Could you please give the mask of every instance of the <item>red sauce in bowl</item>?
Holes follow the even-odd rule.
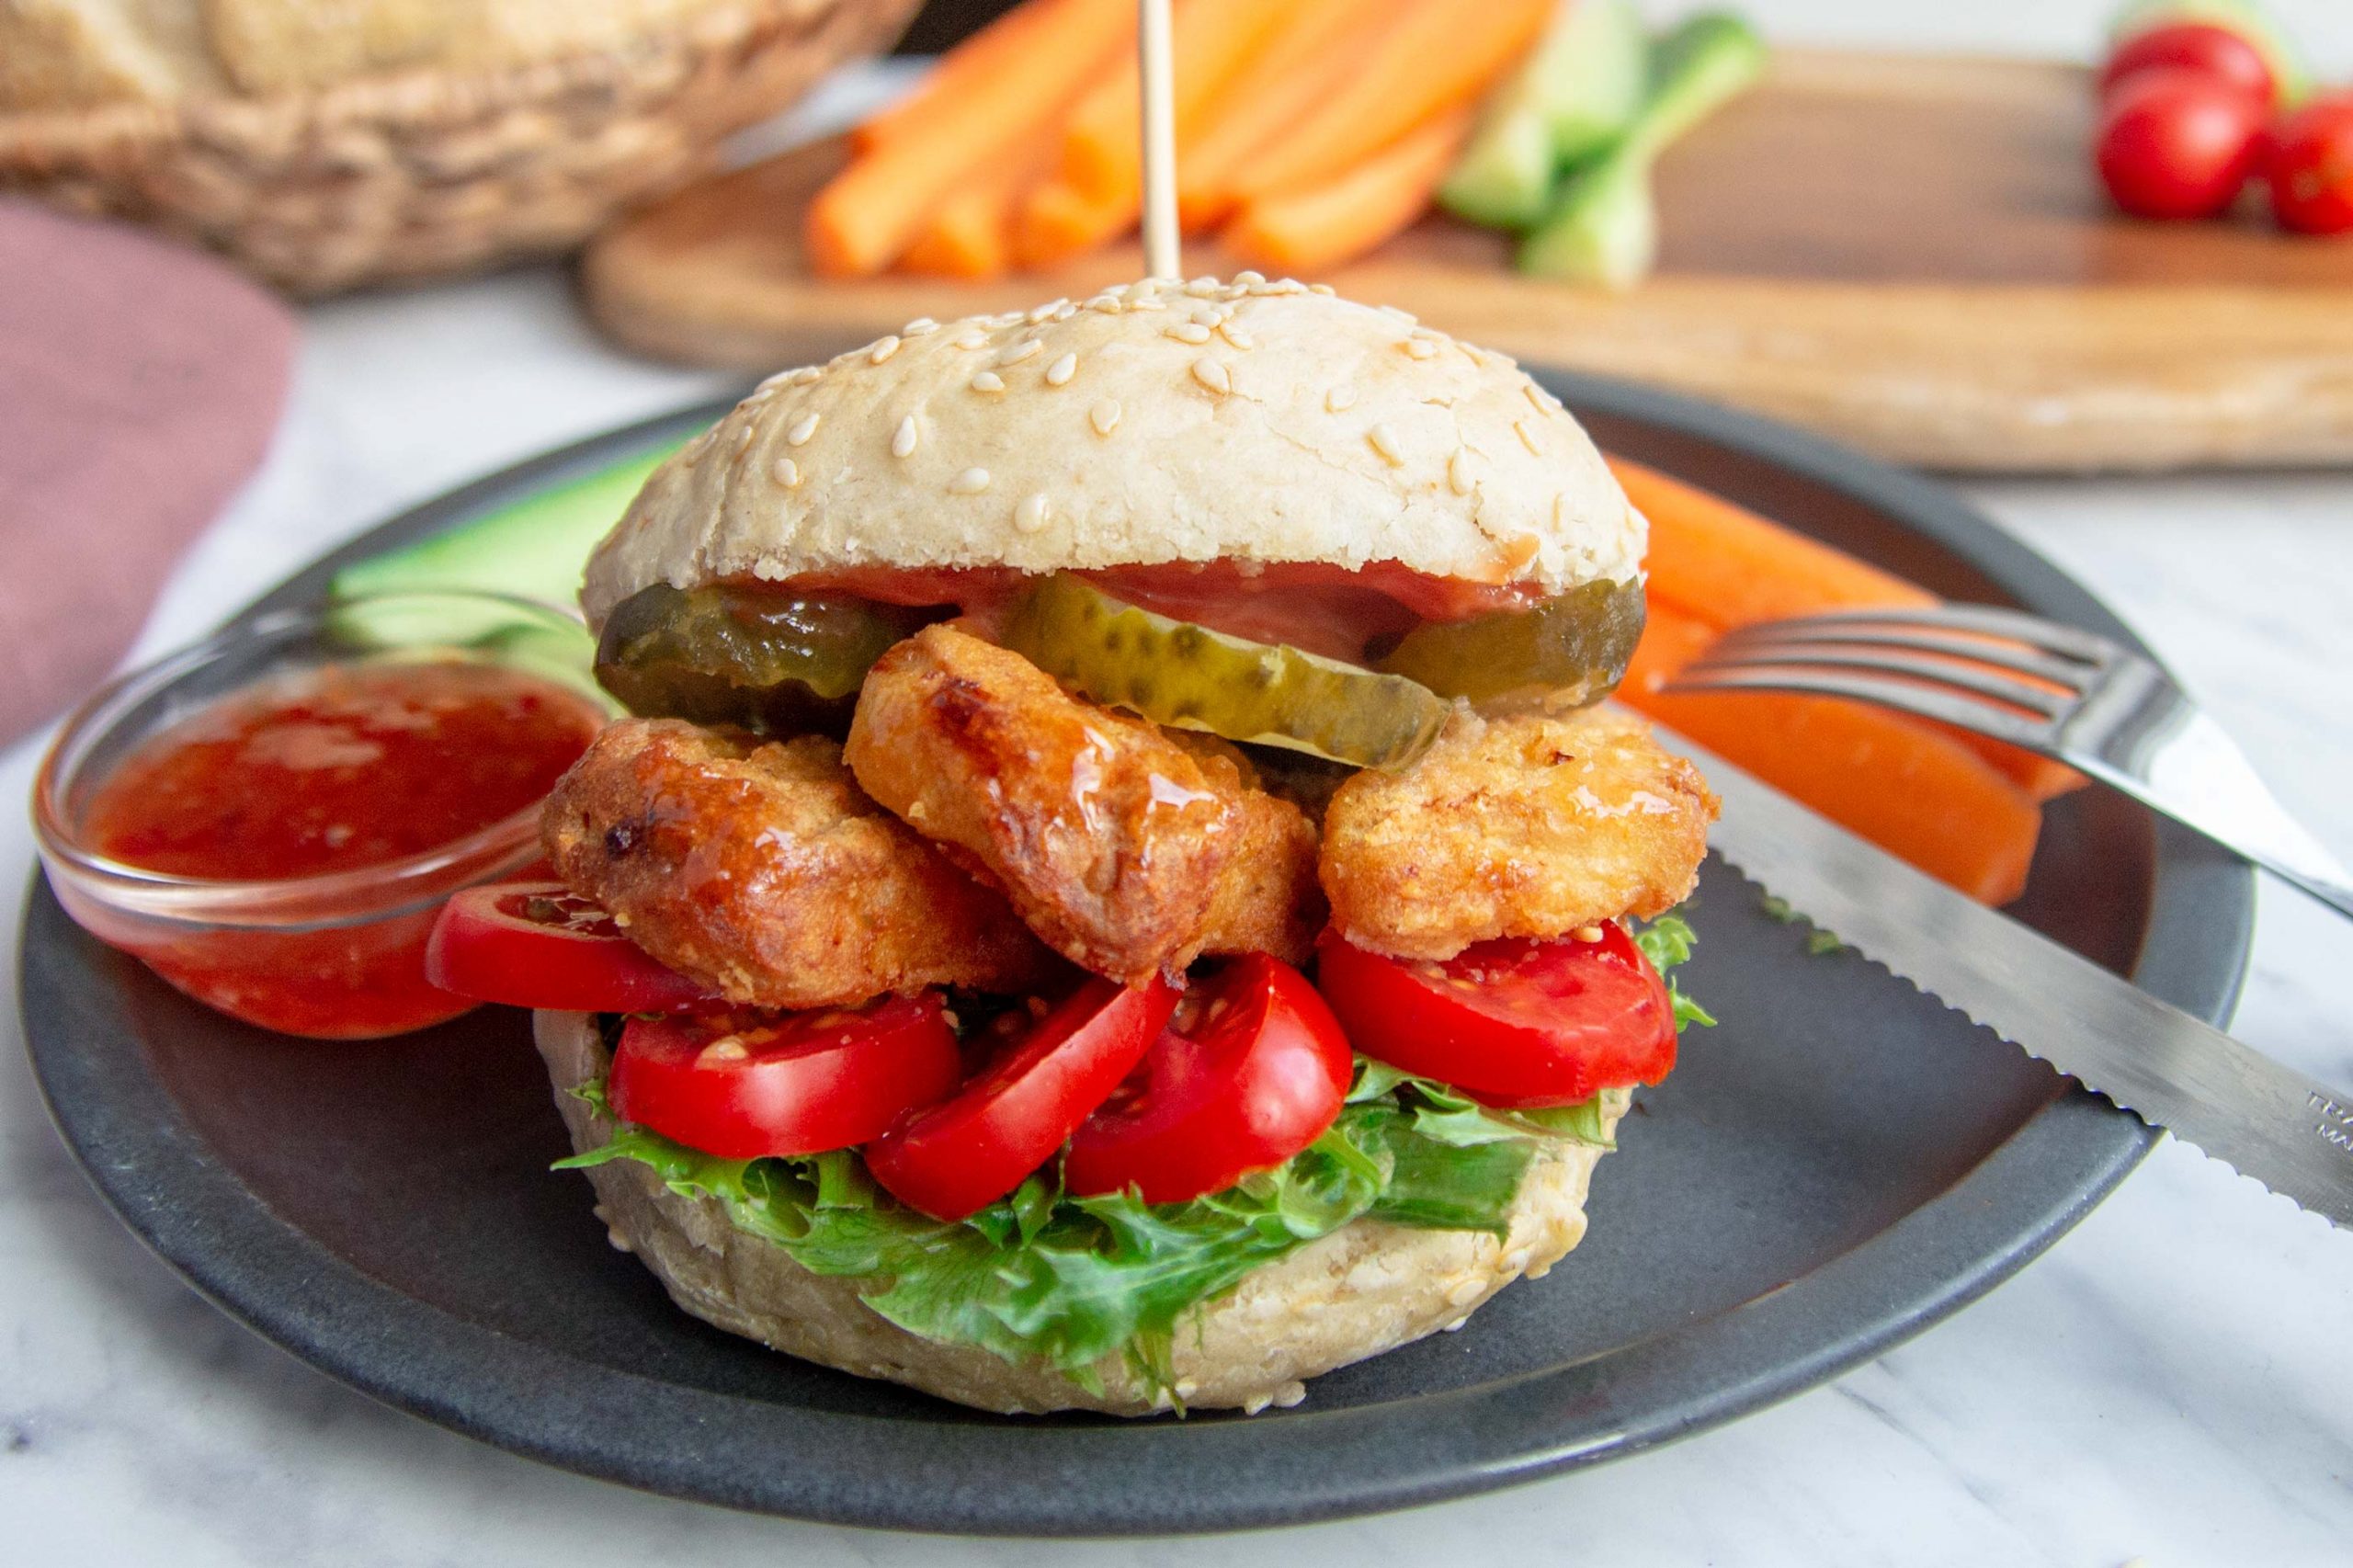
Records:
[[[383,868],[388,909],[353,897],[347,918],[266,926],[207,921],[116,928],[85,919],[100,936],[132,951],[183,991],[247,1021],[290,1033],[356,1039],[401,1032],[454,1017],[472,1005],[426,983],[421,958],[434,911],[392,874],[403,865],[489,830],[536,803],[600,729],[604,716],[590,700],[550,681],[493,665],[449,661],[322,665],[271,678],[233,693],[144,740],[96,784],[82,812],[82,844],[94,854],[141,871],[222,883],[290,882]]]

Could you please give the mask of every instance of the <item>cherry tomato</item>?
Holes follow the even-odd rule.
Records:
[[[604,1012],[660,1012],[679,1009],[708,999],[710,994],[698,983],[661,964],[630,940],[604,909],[552,881],[496,883],[461,891],[444,906],[434,925],[426,949],[426,973],[432,984],[458,995],[528,1007]]]
[[[941,1220],[961,1220],[1012,1190],[1049,1159],[1132,1070],[1166,1022],[1178,998],[1176,989],[1156,977],[1148,987],[1131,990],[1097,977],[1085,983],[952,1097],[900,1122],[864,1150],[869,1169],[883,1187],[914,1209]]]
[[[628,1022],[613,1059],[607,1091],[614,1114],[705,1153],[730,1159],[817,1153],[871,1140],[908,1111],[952,1094],[961,1074],[961,1051],[938,993],[916,996],[890,998],[858,1010],[825,1010],[783,1015],[636,1017]]]
[[[1402,960],[1366,952],[1328,930],[1319,944],[1319,985],[1358,1051],[1411,1073],[1451,1085],[1477,1099],[1498,1106],[1536,1107],[1577,1103],[1603,1088],[1660,1082],[1674,1066],[1677,1037],[1666,985],[1621,926],[1605,924],[1595,941],[1500,939],[1480,943],[1444,961]]]
[[[2304,233],[2335,234],[2353,231],[2353,93],[2337,93],[2313,99],[2279,120],[2268,138],[2265,167],[2274,215],[2282,227]]]
[[[2210,22],[2182,22],[2157,27],[2128,38],[2117,47],[2101,73],[2098,88],[2104,100],[2120,84],[2143,71],[2177,67],[2190,70],[2238,88],[2265,108],[2276,101],[2278,87],[2273,69],[2264,54],[2243,35]]]
[[[2111,198],[2125,212],[2149,219],[2181,220],[2212,217],[2229,207],[2253,171],[2260,151],[2264,108],[2238,88],[2195,72],[2174,67],[2143,70],[2120,84],[2109,100],[2096,147],[2097,168]]]
[[[1278,1165],[1319,1138],[1339,1115],[1353,1072],[1354,1052],[1328,1006],[1301,972],[1261,952],[1236,960],[1188,992],[1139,1067],[1073,1135],[1063,1166],[1066,1188],[1083,1196],[1136,1187],[1149,1203],[1178,1202],[1231,1187],[1246,1173]]]

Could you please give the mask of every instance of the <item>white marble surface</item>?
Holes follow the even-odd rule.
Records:
[[[1347,1564],[1478,1562],[1800,1565],[2316,1565],[2353,1562],[2353,1241],[2170,1143],[2046,1257],[1957,1318],[1838,1382],[1707,1436],[1589,1473],[1395,1517],[1201,1542],[963,1542],[801,1526],[649,1497],[544,1469],[370,1403],[230,1324],[142,1251],[94,1199],[43,1119],[7,1007],[0,1041],[0,1561],[30,1563],[463,1565],[581,1562],[1149,1564],[1201,1560]],[[321,549],[402,506],[549,445],[676,404],[718,383],[614,356],[578,324],[558,275],[532,272],[315,310],[290,415],[266,470],[178,573],[142,643],[150,651],[184,640]],[[2321,835],[2353,858],[2353,475],[1973,484],[1989,511],[2088,581],[2159,647]],[[2346,1021],[2353,933],[2268,888],[2240,1033],[2329,1080],[2353,1085],[2353,1028]],[[2093,9],[2016,1],[1973,8],[1783,0],[1749,8],[1794,35],[2057,50],[2081,45]],[[2353,6],[2310,0],[2290,13],[2352,66]],[[22,886],[32,855],[23,828],[0,828],[0,889]],[[27,746],[0,756],[0,800],[24,800],[33,759]],[[14,950],[14,901],[0,913],[0,949]]]

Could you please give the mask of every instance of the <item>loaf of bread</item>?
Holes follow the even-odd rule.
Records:
[[[125,100],[156,102],[218,94],[259,95],[312,89],[377,72],[407,68],[465,70],[499,67],[618,46],[727,0],[0,0],[0,110],[72,108]]]

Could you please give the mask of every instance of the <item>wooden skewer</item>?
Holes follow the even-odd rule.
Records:
[[[1147,276],[1166,278],[1180,278],[1173,106],[1170,0],[1139,0],[1139,45],[1142,161],[1142,236]]]

